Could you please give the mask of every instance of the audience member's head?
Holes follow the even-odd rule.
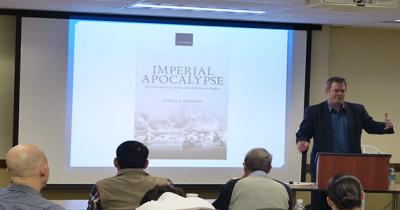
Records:
[[[26,144],[21,144],[11,148],[6,155],[6,159],[7,169],[10,175],[12,183],[26,185],[31,187],[39,191],[46,186],[48,180],[49,174],[49,169],[47,160],[46,156],[37,146]]]
[[[180,188],[175,187],[171,185],[158,185],[148,191],[146,193],[143,197],[140,203],[141,205],[149,201],[154,200],[158,200],[158,199],[163,193],[167,192],[171,192],[180,196],[185,197],[184,191]]]
[[[245,174],[247,175],[252,172],[258,170],[264,171],[267,173],[269,173],[271,169],[272,157],[272,156],[266,149],[262,148],[254,148],[249,151],[246,155],[244,161],[244,166]]]
[[[119,169],[130,168],[138,168],[142,169],[147,168],[148,164],[148,160],[147,160],[149,152],[148,148],[143,144],[141,142],[135,141],[125,141],[119,145],[116,151],[116,157],[114,161],[114,165]]]
[[[351,175],[338,174],[333,177],[328,184],[327,193],[328,194],[327,199],[328,205],[334,210],[351,210],[360,209],[363,198],[364,200],[364,195],[360,181],[355,177]]]

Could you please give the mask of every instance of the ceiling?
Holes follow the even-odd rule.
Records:
[[[150,16],[173,17],[205,18],[210,19],[259,21],[266,22],[305,23],[364,27],[376,27],[400,29],[400,23],[390,23],[386,22],[396,19],[400,19],[400,8],[387,8],[331,5],[321,4],[320,0],[140,0],[55,0],[0,0],[0,9],[35,10],[75,12],[106,14],[141,15]],[[187,6],[217,7],[222,8],[260,10],[264,10],[268,12],[261,14],[240,14],[190,11],[186,10],[154,9],[130,9],[126,7],[139,2],[151,4],[182,5]]]

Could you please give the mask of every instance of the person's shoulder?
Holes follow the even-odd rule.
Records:
[[[309,107],[316,108],[322,108],[326,106],[327,106],[327,101],[323,101],[317,104],[312,105]]]
[[[348,102],[346,100],[345,105],[345,107],[352,109],[358,109],[356,110],[365,109],[364,105],[358,103]]]
[[[110,177],[102,179],[96,182],[96,185],[100,184],[104,182],[106,182],[110,180],[114,179],[114,175],[113,177]]]
[[[326,101],[322,101],[324,102],[321,102],[317,104],[311,105],[306,108],[308,111],[313,111],[322,110],[328,106]]]
[[[273,178],[270,178],[277,183],[281,184],[282,185],[286,186],[288,185],[283,182],[277,179]]]
[[[65,210],[65,208],[57,204],[53,203],[52,202],[53,206],[52,204],[49,208],[46,208],[46,210]]]
[[[158,180],[163,182],[172,183],[172,182],[169,178],[157,176],[153,176],[154,178]]]
[[[224,184],[223,183],[222,188],[226,189],[231,188],[229,189],[233,189],[233,187],[241,180],[243,180],[243,178],[233,178],[229,180]]]
[[[42,197],[31,197],[31,201],[30,205],[38,209],[53,210],[65,210],[65,208],[61,206],[60,205],[53,202]]]
[[[173,184],[173,183],[169,178],[157,176],[153,176],[149,175],[148,177],[155,180],[156,183],[161,184]]]
[[[274,180],[277,185],[287,189],[288,190],[290,190],[291,192],[291,190],[288,184],[285,183],[281,181],[276,179],[271,179]]]
[[[235,184],[239,181],[243,179],[244,178],[233,178],[229,180],[224,184],[226,185]]]
[[[116,176],[112,176],[112,177],[105,178],[100,180],[95,183],[95,185],[98,185],[96,186],[103,184],[101,183],[106,183],[111,181],[115,179]]]

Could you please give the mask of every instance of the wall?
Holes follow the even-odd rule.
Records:
[[[398,92],[400,89],[400,61],[398,51],[400,48],[400,42],[397,41],[400,34],[400,30],[387,30],[344,28],[337,27],[331,29],[330,36],[329,75],[340,75],[348,79],[348,89],[347,96],[348,100],[364,104],[371,116],[380,121],[383,121],[385,112],[389,113],[389,117],[393,122],[397,133],[393,135],[387,135],[381,136],[373,135],[369,135],[364,132],[362,138],[363,144],[372,145],[386,153],[392,154],[391,163],[400,163],[400,152],[398,149],[400,145],[399,136],[400,110],[399,112],[400,101]],[[383,209],[391,200],[390,196],[383,194],[367,194],[366,203],[367,209]]]
[[[7,16],[0,16],[0,80],[0,114],[1,118],[0,123],[0,159],[3,159],[7,150],[9,149],[12,143],[13,110],[14,90],[14,73],[15,51],[15,17]]]
[[[13,120],[14,80],[15,47],[15,17],[9,16],[0,16],[0,159],[4,159],[7,151],[12,145]],[[8,176],[5,169],[0,169],[0,186],[5,186],[9,181]]]
[[[396,130],[398,131],[400,120],[400,100],[398,92],[400,89],[400,62],[399,55],[400,43],[398,39],[400,36],[400,30],[353,29],[345,28],[331,28],[329,65],[330,75],[341,75],[348,79],[348,91],[347,96],[348,100],[364,104],[370,115],[379,121],[383,121],[385,112],[389,113],[389,116],[393,122]],[[391,163],[400,163],[400,151],[397,149],[400,147],[399,132],[394,135],[385,135],[381,136],[373,135],[368,135],[364,132],[362,137],[363,143],[375,146],[385,153],[392,154]]]
[[[400,110],[396,108],[400,106],[400,100],[397,96],[396,91],[400,90],[400,70],[399,72],[400,61],[398,51],[400,44],[397,39],[400,35],[400,30],[367,29],[362,28],[324,27],[322,31],[317,31],[313,33],[310,98],[310,104],[314,104],[324,100],[325,96],[323,91],[326,78],[330,76],[341,76],[346,78],[348,83],[348,89],[346,97],[347,101],[359,103],[363,104],[374,119],[378,121],[384,121],[384,112],[387,112],[394,125],[395,130],[398,130],[400,119]],[[379,149],[383,152],[392,154],[391,163],[400,163],[400,151],[396,148],[400,147],[399,133],[392,135],[369,135],[363,131],[362,142],[364,144],[371,145]]]
[[[346,78],[348,83],[348,89],[346,95],[346,100],[352,102],[363,104],[374,119],[378,121],[384,121],[384,112],[387,112],[394,125],[396,133],[392,135],[370,135],[363,131],[362,142],[364,144],[371,145],[381,150],[382,152],[392,154],[391,163],[400,163],[400,152],[398,149],[400,145],[399,137],[400,110],[396,108],[400,106],[400,99],[396,93],[400,88],[400,61],[398,51],[400,43],[395,40],[400,36],[400,30],[367,29],[359,28],[328,27],[324,26],[322,31],[313,31],[312,60],[311,67],[310,104],[316,104],[325,99],[324,88],[324,84],[326,79],[331,76],[341,76]]]
[[[400,106],[400,100],[396,93],[400,88],[400,70],[399,72],[400,61],[398,51],[400,44],[396,38],[400,37],[400,31],[396,30],[332,27],[323,27],[323,31],[317,31],[313,32],[310,96],[310,104],[315,104],[325,99],[324,90],[324,83],[327,78],[331,76],[341,76],[346,78],[348,83],[348,90],[345,100],[363,104],[374,119],[378,121],[383,121],[385,112],[387,112],[394,125],[396,134],[392,135],[369,135],[363,132],[362,141],[363,144],[373,145],[385,153],[392,153],[391,163],[400,163],[400,152],[398,149],[400,145],[398,129],[400,121],[400,111],[395,108]],[[372,193],[368,193],[366,199],[366,210],[384,209],[388,204],[390,209],[391,196],[387,194]]]

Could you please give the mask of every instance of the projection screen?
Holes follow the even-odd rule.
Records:
[[[91,184],[100,179],[115,175],[116,169],[112,166],[116,148],[123,141],[136,139],[147,145],[150,151],[148,172],[153,175],[169,177],[175,184],[221,184],[233,177],[241,176],[243,158],[250,148],[263,147],[273,154],[273,168],[270,176],[285,181],[300,181],[301,154],[296,150],[294,135],[303,115],[307,31],[278,29],[141,22],[127,22],[69,19],[22,18],[21,44],[18,143],[29,143],[38,145],[47,153],[51,172],[49,184]]]

